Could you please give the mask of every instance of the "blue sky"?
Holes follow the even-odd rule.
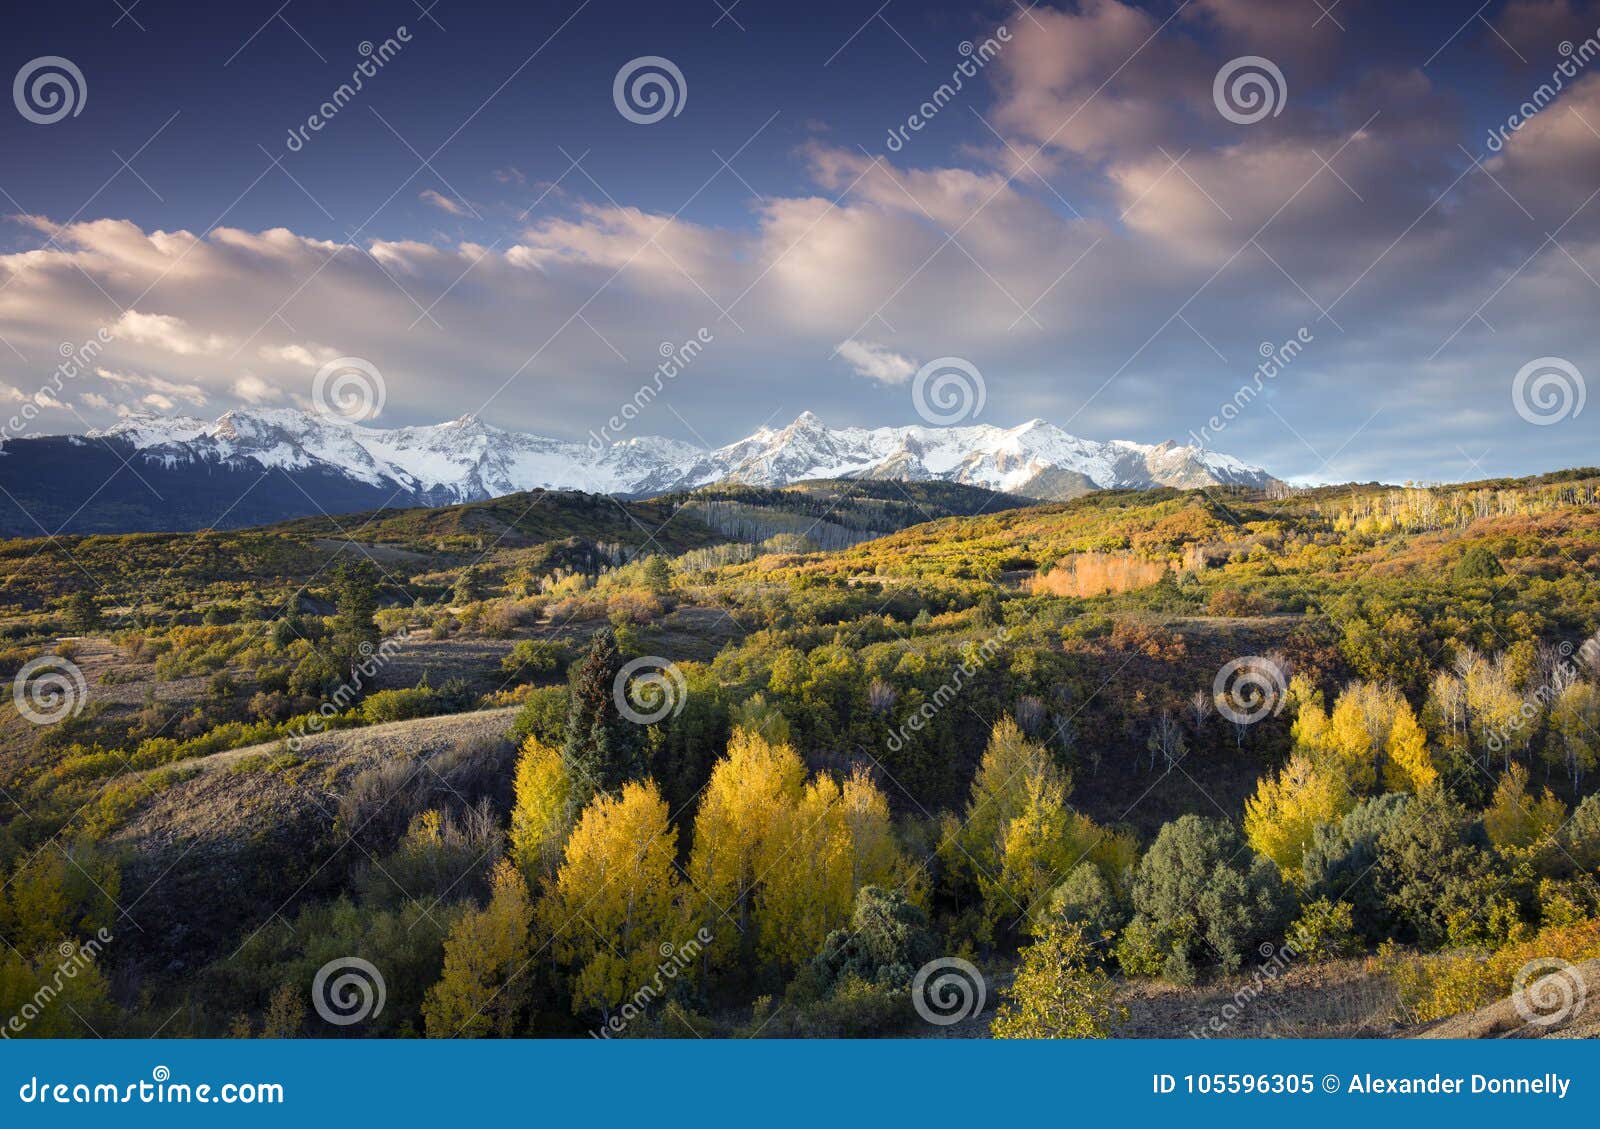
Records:
[[[1492,152],[1485,142],[1600,26],[1600,5],[1560,0],[1395,5],[1362,0],[1210,0],[1041,4],[681,3],[315,3],[88,0],[10,13],[2,71],[13,76],[44,55],[68,58],[84,77],[81,112],[47,125],[0,113],[0,399],[44,405],[36,430],[77,431],[137,409],[213,417],[235,406],[311,406],[316,372],[337,357],[360,356],[383,375],[383,427],[432,422],[473,410],[499,425],[582,438],[652,378],[660,347],[705,332],[714,341],[637,422],[633,432],[718,444],[811,409],[832,425],[917,423],[913,373],[938,357],[963,357],[985,383],[983,422],[1007,426],[1040,416],[1090,438],[1205,439],[1214,447],[1300,479],[1457,479],[1592,463],[1597,409],[1573,411],[1584,374],[1600,370],[1593,325],[1600,281],[1600,79],[1574,63],[1558,97]],[[617,72],[642,55],[668,58],[683,76],[680,112],[647,126],[627,120],[612,99]],[[1212,85],[1220,69],[1247,55],[1273,64],[1279,112],[1243,125],[1218,112]],[[404,42],[322,130],[292,150],[285,140],[352,74],[362,43],[383,44],[405,27]],[[986,40],[994,52],[903,146],[886,142]],[[111,340],[89,375],[50,388],[60,352],[106,328]],[[1310,343],[1256,390],[1260,350],[1302,334]],[[1529,406],[1530,386],[1569,400]]]

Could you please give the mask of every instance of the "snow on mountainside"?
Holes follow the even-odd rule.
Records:
[[[132,416],[87,437],[122,439],[148,459],[172,468],[192,463],[331,473],[432,504],[486,499],[522,490],[546,488],[645,496],[728,480],[773,487],[807,479],[853,477],[944,480],[1042,498],[1064,498],[1097,488],[1238,484],[1263,488],[1276,482],[1265,470],[1200,448],[1080,439],[1038,419],[1008,429],[987,425],[945,427],[829,428],[808,411],[782,430],[763,428],[745,439],[711,451],[656,436],[629,439],[603,448],[495,428],[471,414],[439,425],[383,430],[318,414],[284,409],[232,410],[213,422],[187,417]]]

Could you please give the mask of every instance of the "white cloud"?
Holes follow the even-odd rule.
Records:
[[[419,194],[419,199],[453,216],[464,217],[471,215],[469,209],[456,199],[444,195],[432,189],[424,189]]]
[[[285,396],[283,389],[252,373],[246,373],[233,382],[229,389],[240,399],[252,405],[259,405],[283,400]]]
[[[175,382],[162,377],[130,372],[122,372],[100,367],[95,374],[109,383],[133,389],[141,389],[158,394],[170,403],[182,400],[196,407],[204,407],[207,401],[205,391],[196,384]]]
[[[850,364],[859,375],[888,384],[898,384],[906,382],[916,372],[917,366],[913,360],[881,346],[857,340],[846,340],[837,346],[838,354]]]
[[[147,314],[129,308],[117,321],[111,331],[114,335],[142,344],[149,345],[182,356],[217,353],[228,347],[228,339],[223,336],[196,331],[181,317],[162,314]]]
[[[341,355],[338,350],[313,343],[301,344],[297,343],[283,346],[262,346],[258,354],[264,358],[280,360],[311,369],[316,369]]]
[[[107,320],[107,299],[137,307],[119,320],[101,363],[117,373],[159,373],[172,387],[143,386],[136,393],[222,404],[305,403],[317,368],[337,355],[361,356],[382,372],[395,423],[427,423],[478,411],[498,425],[581,438],[635,395],[661,345],[710,329],[716,339],[633,430],[727,442],[773,414],[811,409],[838,424],[912,422],[905,386],[919,357],[960,355],[982,370],[996,423],[1042,416],[1083,435],[1157,441],[1199,428],[1251,376],[1259,347],[1309,327],[1316,341],[1272,389],[1271,403],[1232,423],[1217,445],[1284,474],[1326,475],[1308,449],[1386,458],[1398,477],[1441,477],[1402,429],[1448,402],[1484,413],[1449,436],[1499,472],[1593,460],[1589,416],[1534,438],[1509,406],[1509,379],[1528,358],[1556,353],[1600,373],[1583,295],[1600,275],[1600,207],[1580,208],[1600,176],[1592,135],[1569,109],[1600,117],[1600,78],[1575,83],[1485,164],[1493,179],[1466,166],[1458,141],[1480,150],[1451,95],[1409,58],[1396,65],[1362,61],[1358,81],[1316,88],[1316,66],[1284,60],[1291,87],[1283,114],[1246,129],[1220,119],[1210,85],[1221,60],[1296,39],[1295,18],[1267,0],[1199,0],[1164,28],[1142,8],[1112,0],[1086,0],[1068,12],[1034,8],[985,75],[996,87],[963,92],[1010,145],[947,159],[926,133],[891,160],[813,137],[799,152],[809,187],[750,201],[749,218],[721,224],[553,191],[536,216],[476,242],[379,237],[362,250],[286,230],[147,231],[126,220],[19,221],[52,240],[39,249],[0,256],[0,332],[30,358],[88,338]],[[0,381],[36,388],[41,374],[0,347]],[[1344,39],[1325,20],[1316,33],[1333,71]],[[1566,11],[1558,0],[1521,0],[1521,6]],[[1551,230],[1561,240],[1528,257]]]

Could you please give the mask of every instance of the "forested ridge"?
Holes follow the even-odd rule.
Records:
[[[643,503],[568,495],[294,522],[258,530],[6,543],[0,661],[19,694],[5,724],[0,837],[0,1020],[34,1011],[16,1034],[317,1035],[837,1035],[921,1031],[911,985],[931,961],[960,959],[985,972],[1000,1003],[991,1031],[1000,1036],[1114,1035],[1148,993],[1249,977],[1271,959],[1383,985],[1380,1023],[1398,1030],[1503,997],[1531,961],[1600,957],[1600,519],[1600,471],[1439,487],[1344,486],[1269,497],[1237,489],[1110,491],[1047,506],[882,483],[710,492]],[[354,958],[381,976],[385,1005],[348,1025],[328,1020],[311,989],[325,968]],[[514,706],[505,734],[452,739],[452,719]],[[230,887],[225,913],[171,895],[209,881]],[[406,719],[428,719],[426,746],[394,747]],[[67,705],[28,689],[53,671]],[[96,950],[64,981],[57,966],[89,944]]]

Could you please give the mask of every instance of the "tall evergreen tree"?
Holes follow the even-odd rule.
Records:
[[[89,634],[99,630],[103,623],[102,615],[91,593],[86,590],[80,590],[69,598],[66,609],[68,622],[72,630],[78,634]]]
[[[380,633],[373,618],[376,607],[376,570],[370,562],[364,561],[342,565],[333,573],[333,593],[336,610],[333,625],[333,649],[336,662],[344,673],[353,673],[355,668],[379,641]]]
[[[575,776],[574,786],[581,794],[614,793],[627,783],[645,775],[640,726],[621,715],[616,702],[616,679],[623,665],[614,632],[607,627],[596,634],[577,668],[571,688],[563,756]]]
[[[643,570],[645,587],[655,596],[665,596],[671,591],[672,575],[670,567],[664,557],[655,553],[646,560]]]

